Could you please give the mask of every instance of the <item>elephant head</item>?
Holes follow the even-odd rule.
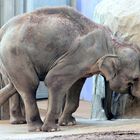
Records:
[[[136,50],[132,48],[128,48],[124,47],[124,48],[119,49],[117,53],[114,55],[109,55],[111,54],[106,55],[99,59],[98,64],[99,69],[102,74],[106,77],[107,81],[109,81],[110,88],[115,91],[117,92],[124,93],[128,93],[129,90],[132,86],[133,88],[134,83],[139,80],[139,71],[140,73],[139,66],[139,55]]]

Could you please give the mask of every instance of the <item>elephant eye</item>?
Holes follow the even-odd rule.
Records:
[[[111,78],[113,79],[118,75],[115,73],[114,72],[114,76]]]

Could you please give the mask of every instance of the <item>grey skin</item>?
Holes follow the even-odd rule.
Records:
[[[14,95],[10,98],[9,102],[10,118],[10,123],[13,124],[22,124],[26,123],[25,116],[25,114],[23,102],[21,98],[17,92],[17,90]],[[0,88],[2,88],[6,85],[8,84],[7,77],[1,74],[0,75]]]
[[[60,125],[67,124],[69,118],[73,119],[71,115],[76,109],[78,107],[79,95],[84,82],[87,77],[100,73],[106,77],[109,82],[112,89],[116,91],[122,92],[126,91],[131,84],[133,84],[134,80],[139,75],[139,55],[135,46],[122,43],[119,43],[111,38],[111,34],[106,28],[96,24],[77,12],[71,8],[46,8],[42,9],[15,17],[2,27],[0,35],[1,41],[0,48],[1,68],[2,74],[6,75],[9,83],[2,89],[0,90],[0,94],[7,97],[0,99],[0,104],[1,104],[11,95],[18,91],[22,98],[25,105],[26,119],[29,131],[55,131],[60,129],[55,122],[59,117],[63,103],[63,99],[66,94],[67,98],[65,105],[64,110],[59,120]],[[44,81],[48,89],[49,95],[49,105],[44,123],[41,121],[35,98],[36,92],[39,82],[40,81]]]
[[[23,102],[21,98],[18,93],[15,93],[10,99],[10,103],[9,101],[10,105],[10,123],[13,124],[25,124],[26,123],[25,116],[25,111]]]

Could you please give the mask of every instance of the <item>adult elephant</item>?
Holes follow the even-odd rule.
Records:
[[[127,90],[133,84],[139,73],[139,56],[137,48],[132,45],[123,43],[119,43],[116,39],[112,39],[110,31],[104,27],[93,22],[71,8],[60,7],[62,8],[47,8],[41,9],[15,17],[2,27],[0,35],[1,40],[0,47],[1,73],[8,78],[8,83],[4,88],[0,90],[1,95],[6,96],[1,99],[1,103],[10,96],[14,94],[16,90],[18,91],[24,101],[26,113],[26,120],[30,131],[36,131],[40,130],[45,131],[55,131],[59,128],[55,123],[59,116],[61,111],[64,96],[66,95],[66,101],[63,113],[59,121],[59,125],[67,124],[66,121],[70,119],[73,120],[71,114],[75,111],[78,106],[79,95],[86,78],[95,74],[100,73],[106,77],[109,82],[112,89],[116,91],[123,92]],[[48,88],[49,96],[49,105],[46,117],[43,124],[41,120],[35,99],[36,92],[39,82],[43,80]]]

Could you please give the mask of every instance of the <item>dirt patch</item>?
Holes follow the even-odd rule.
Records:
[[[53,137],[45,139],[48,140],[139,140],[140,138],[140,132],[132,131],[113,131],[111,132],[99,132],[84,134],[73,135],[63,136],[56,136],[52,138]]]

